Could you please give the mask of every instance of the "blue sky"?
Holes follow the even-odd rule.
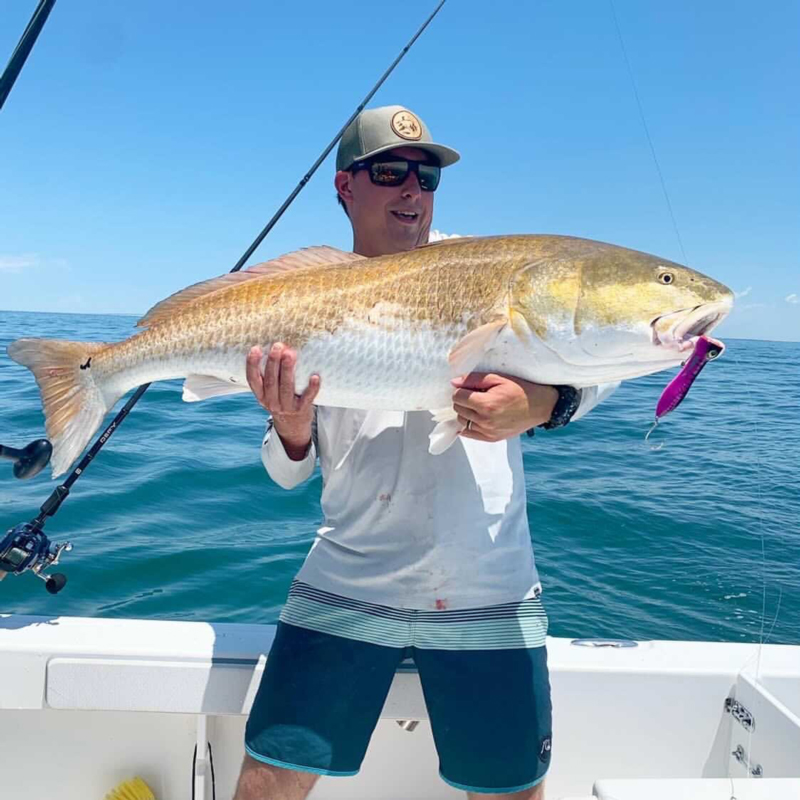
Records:
[[[433,0],[407,0],[403,5],[352,0],[348,3],[172,2],[103,3],[60,0],[0,116],[0,309],[138,314],[176,289],[229,270],[433,6]],[[450,0],[370,105],[405,104],[424,117],[437,139],[462,151],[462,162],[447,170],[437,196],[434,227],[453,234],[564,233],[607,241],[684,261],[630,84],[609,1],[494,3]],[[617,0],[613,3],[689,264],[729,285],[740,295],[735,311],[719,330],[721,336],[800,340],[800,59],[797,48],[800,8],[794,0],[761,4],[676,0],[658,3]],[[349,225],[334,201],[332,155],[257,252],[253,262],[307,245],[326,243],[347,249],[351,243]],[[8,0],[0,5],[0,62],[5,63],[36,5],[36,0]]]

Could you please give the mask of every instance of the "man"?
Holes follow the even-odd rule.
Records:
[[[303,800],[320,775],[356,775],[398,665],[413,656],[422,684],[444,780],[474,797],[540,800],[551,751],[550,691],[544,643],[547,625],[530,540],[519,434],[536,426],[556,427],[586,413],[598,400],[598,391],[547,387],[496,374],[462,376],[454,382],[453,404],[464,427],[460,441],[438,457],[428,454],[428,436],[434,424],[428,412],[363,411],[313,406],[321,381],[314,375],[300,397],[294,393],[295,352],[279,343],[271,348],[263,371],[258,347],[248,355],[248,381],[258,400],[273,415],[261,455],[269,475],[285,489],[310,477],[319,456],[323,478],[322,506],[326,520],[290,591],[246,729],[246,755],[234,800]],[[336,190],[353,228],[353,251],[368,257],[404,252],[428,241],[440,171],[460,159],[456,150],[434,143],[424,122],[406,108],[392,106],[364,111],[346,130],[337,152]]]

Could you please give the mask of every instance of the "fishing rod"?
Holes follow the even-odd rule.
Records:
[[[44,570],[56,565],[62,552],[72,550],[72,543],[52,544],[43,531],[46,519],[53,516],[69,494],[70,489],[149,387],[148,383],[140,385],[63,483],[56,488],[40,508],[40,512],[32,521],[12,527],[0,542],[0,581],[7,573],[20,574],[29,570],[46,582],[47,591],[54,594],[61,590],[67,582],[63,573],[45,574]],[[248,248],[229,272],[239,271],[275,225],[341,138],[344,132],[372,98],[447,1],[441,0],[436,7],[361,102]],[[37,440],[21,450],[0,445],[0,457],[14,459],[14,475],[24,479],[31,478],[48,464],[52,448],[47,440]]]
[[[33,47],[55,4],[56,0],[40,0],[9,61],[0,78],[0,110],[2,108]]]

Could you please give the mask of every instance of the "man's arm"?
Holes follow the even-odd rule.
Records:
[[[453,395],[454,407],[462,424],[470,422],[469,429],[461,431],[461,436],[482,441],[499,441],[513,437],[549,421],[558,398],[558,392],[554,387],[533,383],[516,378],[490,373],[472,373],[452,381],[456,390]],[[585,415],[596,405],[611,394],[619,386],[618,382],[583,388],[580,404],[572,418],[577,419]]]
[[[312,474],[316,460],[316,450],[313,433],[315,410],[313,401],[318,393],[320,384],[319,375],[311,376],[308,386],[301,396],[295,395],[295,376],[296,352],[280,343],[275,343],[269,352],[263,373],[260,368],[262,353],[260,348],[254,347],[247,356],[247,380],[259,403],[272,415],[262,447],[262,460],[270,477],[283,488],[290,489],[307,479]]]
[[[314,471],[317,455],[316,447],[313,435],[301,458],[297,459],[292,458],[279,434],[275,431],[273,418],[268,421],[267,429],[261,451],[262,462],[267,472],[274,482],[285,489],[291,489],[308,479]]]

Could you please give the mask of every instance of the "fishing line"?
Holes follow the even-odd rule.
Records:
[[[764,632],[766,617],[767,595],[767,568],[765,546],[763,507],[761,488],[763,484],[761,477],[761,459],[758,446],[755,450],[756,482],[756,494],[758,501],[758,530],[760,538],[762,577],[762,600],[759,636],[759,645],[757,654],[754,681],[755,696],[753,713],[755,714],[755,706],[762,699],[758,691],[761,661],[764,640]],[[755,777],[751,774],[752,754],[752,741],[754,730],[751,726],[748,732],[747,750],[745,766],[748,778]],[[753,408],[753,397],[749,382],[745,379],[743,383],[748,394],[748,410]],[[771,636],[778,618],[782,593],[779,586],[779,600],[769,636]],[[755,440],[758,441],[758,424],[757,417],[751,412],[751,420]],[[745,372],[741,359],[735,358],[736,364]]]
[[[676,219],[659,162],[656,153],[643,110],[633,73],[627,53],[618,20],[613,0],[609,0],[616,30],[635,98],[640,117],[660,182],[661,186],[683,258],[684,264],[688,265],[689,263],[679,231]]]
[[[649,130],[633,72],[627,52],[615,8],[614,0],[609,0],[609,3],[614,24],[639,114],[641,123],[646,137],[665,200],[668,211],[683,259],[683,263],[688,265],[688,259],[679,230],[666,184]],[[645,435],[644,444],[649,447],[651,451],[659,451],[664,447],[665,441],[650,445],[650,437],[659,425],[659,417],[658,412],[653,422]]]
[[[778,598],[775,615],[769,632],[764,639],[764,644],[767,644],[772,635],[773,631],[779,615],[782,599],[782,586],[778,585]]]

